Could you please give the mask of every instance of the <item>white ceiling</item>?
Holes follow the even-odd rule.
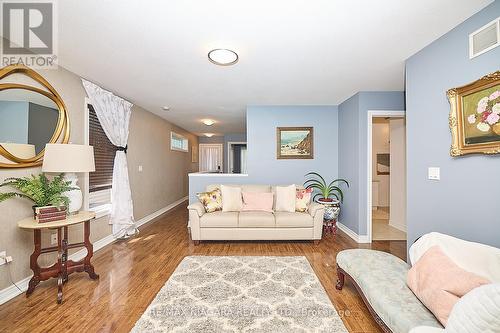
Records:
[[[62,66],[90,80],[194,133],[214,132],[218,134],[245,131],[245,113],[247,105],[313,105],[338,104],[360,90],[404,90],[404,60],[487,5],[492,0],[350,0],[246,0],[181,0],[171,1],[133,0],[65,0],[59,2],[59,59]],[[239,53],[240,59],[236,65],[228,67],[217,66],[207,61],[207,53],[213,48],[229,48]],[[218,123],[209,128],[201,123],[202,118],[214,118]],[[170,112],[160,109],[164,105],[172,107]]]

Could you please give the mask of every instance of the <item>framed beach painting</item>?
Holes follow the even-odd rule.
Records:
[[[475,153],[490,154],[496,154],[500,153],[500,71],[496,71],[476,81],[464,86],[448,90],[447,94],[451,108],[449,119],[449,124],[452,136],[452,143],[450,152],[451,156],[458,156]]]
[[[313,159],[313,127],[277,127],[277,159]]]

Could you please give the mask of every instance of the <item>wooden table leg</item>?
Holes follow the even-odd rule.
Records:
[[[94,268],[90,261],[93,255],[93,246],[91,242],[90,241],[90,221],[85,221],[84,224],[84,243],[87,250],[87,254],[85,258],[84,259],[84,271],[88,273],[90,278],[95,280],[99,278],[99,275],[95,273]]]
[[[27,297],[32,293],[40,281],[40,267],[38,264],[38,258],[41,253],[41,230],[35,228],[34,233],[34,251],[30,257],[30,267],[33,272],[33,277],[30,279],[28,289],[26,293]]]
[[[63,230],[64,230],[64,234],[62,242],[63,255],[62,259],[64,268],[63,273],[63,283],[66,283],[68,280],[67,266],[68,254],[68,228],[66,225]]]
[[[63,293],[63,283],[64,271],[65,271],[64,267],[65,263],[63,263],[64,249],[63,250],[62,228],[58,228],[57,231],[58,244],[57,245],[57,256],[58,278],[58,284],[57,303],[60,304],[62,303]]]

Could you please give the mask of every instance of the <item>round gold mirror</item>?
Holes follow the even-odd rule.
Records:
[[[6,66],[0,70],[0,109],[0,168],[16,168],[40,166],[43,160],[44,151],[46,143],[67,143],[69,139],[69,119],[64,103],[56,91],[46,80],[33,70],[21,65]],[[3,83],[4,79],[14,73],[24,74],[41,85],[45,89],[18,83]]]

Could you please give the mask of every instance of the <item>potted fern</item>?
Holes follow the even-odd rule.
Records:
[[[304,183],[304,187],[308,189],[312,189],[318,192],[313,196],[313,200],[325,206],[324,220],[332,220],[337,218],[340,212],[340,203],[343,202],[344,195],[340,186],[344,184],[349,188],[349,183],[344,179],[336,179],[328,183],[325,180],[319,173],[314,172],[310,172],[304,176],[309,178]]]
[[[18,192],[10,192],[0,193],[0,202],[15,197],[28,199],[34,203],[33,207],[34,215],[37,207],[51,206],[60,207],[68,207],[69,203],[69,199],[64,194],[65,192],[73,190],[69,181],[65,181],[62,174],[55,177],[51,181],[43,174],[40,175],[20,178],[7,178],[4,182],[0,184],[0,187],[8,186],[14,188]]]

